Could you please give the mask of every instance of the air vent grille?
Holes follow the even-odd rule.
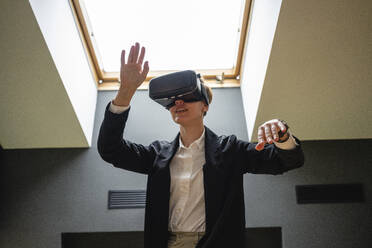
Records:
[[[108,209],[120,209],[139,208],[144,208],[146,203],[146,191],[144,190],[110,190],[108,194]]]

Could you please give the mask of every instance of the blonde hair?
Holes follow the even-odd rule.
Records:
[[[209,104],[211,103],[213,98],[213,94],[211,88],[204,82],[203,78],[200,78],[200,80],[203,86],[205,87],[207,94],[209,102]]]
[[[211,104],[213,97],[212,89],[205,83],[203,77],[201,77],[200,80],[202,84],[205,88],[207,93],[209,104]],[[207,113],[208,112],[204,112],[204,117]]]

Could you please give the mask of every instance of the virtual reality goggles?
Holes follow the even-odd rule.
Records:
[[[196,74],[195,72],[190,70],[185,70],[187,71],[182,71],[168,74],[151,79],[149,83],[149,94],[150,98],[163,106],[168,109],[175,105],[175,101],[180,99],[186,102],[204,101],[209,106],[209,102],[206,90],[200,80],[200,74]]]

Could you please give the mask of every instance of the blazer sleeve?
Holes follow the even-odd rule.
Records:
[[[294,149],[288,150],[284,150],[277,147],[273,144],[266,145],[262,151],[257,151],[255,148],[256,143],[251,143],[236,139],[236,144],[237,160],[242,173],[267,174],[274,174],[272,175],[282,174],[287,171],[303,166],[305,159],[300,140],[293,135],[298,145]]]
[[[156,142],[154,142],[148,146],[134,143],[127,140],[123,139],[123,134],[130,109],[127,110],[120,114],[115,114],[109,111],[109,103],[106,108],[103,121],[100,128],[97,143],[98,151],[103,160],[114,165],[116,167],[144,174],[149,174],[156,156]]]

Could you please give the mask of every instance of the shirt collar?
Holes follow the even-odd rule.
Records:
[[[203,128],[203,132],[201,136],[196,140],[192,142],[189,146],[189,147],[184,146],[184,143],[183,145],[181,138],[181,134],[179,137],[179,151],[182,148],[186,149],[190,148],[193,144],[197,144],[196,145],[199,150],[204,144],[205,136],[205,128]]]

